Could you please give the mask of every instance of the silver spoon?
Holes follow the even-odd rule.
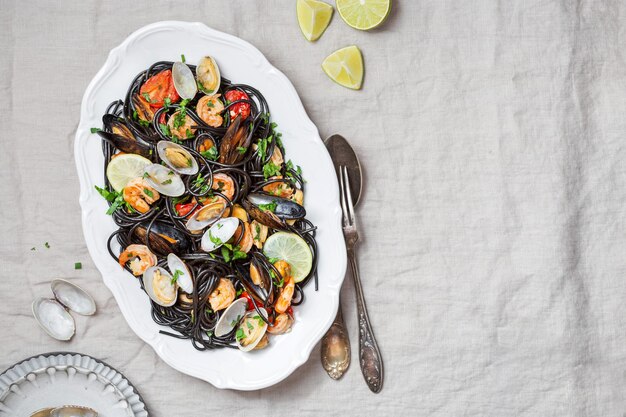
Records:
[[[330,328],[322,339],[321,352],[321,359],[323,367],[331,378],[336,380],[342,377],[349,367],[351,356],[350,343],[342,312],[341,303],[340,298],[338,311],[335,319]],[[325,140],[325,144],[331,156],[335,169],[336,173],[339,173],[339,165],[347,166],[350,181],[349,183],[354,206],[356,206],[360,198],[362,187],[362,173],[360,163],[354,151],[345,138],[339,135],[333,135]]]

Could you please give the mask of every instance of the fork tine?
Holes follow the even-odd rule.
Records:
[[[350,222],[350,224],[355,224],[355,218],[354,207],[352,198],[351,194],[349,178],[347,167],[344,166],[344,180],[346,192],[346,196],[348,209],[348,213]]]
[[[339,170],[339,175],[340,195],[340,199],[342,210],[342,217],[343,225],[346,226],[349,224],[348,218],[346,201],[345,196],[345,188],[344,181],[342,173],[344,167],[340,165]]]

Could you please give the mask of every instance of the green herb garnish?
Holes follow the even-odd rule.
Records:
[[[91,133],[94,134],[102,130],[99,128],[92,127],[90,130]]]
[[[270,202],[272,203],[263,204],[259,204],[258,207],[262,210],[266,211],[275,212],[275,211],[277,207],[277,202],[275,201]]]
[[[74,265],[74,269],[77,270],[83,269],[82,268],[82,263],[80,262],[76,262]]]

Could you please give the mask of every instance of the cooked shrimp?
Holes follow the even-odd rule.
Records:
[[[143,178],[139,177],[130,181],[123,190],[122,194],[125,201],[134,209],[141,213],[147,213],[150,209],[150,205],[159,199],[160,196],[158,192],[147,183]]]
[[[220,278],[219,283],[215,290],[209,295],[209,302],[213,311],[217,311],[222,310],[226,308],[234,301],[236,294],[235,289],[231,281],[225,278]]]
[[[285,198],[289,198],[293,193],[293,189],[287,182],[283,181],[275,181],[263,187],[263,190],[270,194],[275,195],[279,197]],[[280,180],[283,178],[280,174],[279,176],[270,177],[270,180]]]
[[[277,335],[286,333],[290,330],[294,320],[288,313],[281,313],[276,316],[274,323],[267,328],[267,332]]]
[[[119,264],[123,267],[127,266],[132,271],[133,275],[138,276],[142,275],[148,268],[157,264],[157,257],[149,250],[147,246],[138,244],[131,244],[119,255]]]
[[[249,252],[252,247],[253,243],[253,238],[250,226],[250,223],[244,222],[243,236],[239,239],[242,233],[242,227],[243,226],[239,225],[235,232],[234,237],[235,241],[239,241],[238,246],[242,252]]]
[[[197,115],[208,125],[214,127],[218,127],[222,126],[224,120],[220,113],[224,110],[224,106],[219,98],[220,94],[208,96],[206,95],[199,99],[196,108]]]
[[[281,289],[280,294],[275,304],[275,311],[279,313],[285,313],[290,306],[294,291],[295,287],[295,283],[294,279],[291,275],[291,269],[288,263],[284,260],[280,260],[273,264],[280,274],[283,280],[283,285]]]
[[[181,111],[177,111],[171,115],[167,123],[170,132],[173,137],[184,140],[194,136],[196,129],[192,127],[195,123],[192,118],[188,115],[183,115],[179,112]]]
[[[264,243],[267,238],[268,233],[269,229],[267,226],[260,223],[255,220],[253,220],[251,224],[251,228],[253,236],[253,243],[258,249],[262,249]]]
[[[229,175],[221,173],[217,173],[213,175],[213,182],[212,189],[217,191],[221,193],[231,201],[235,193],[235,184],[233,179]]]

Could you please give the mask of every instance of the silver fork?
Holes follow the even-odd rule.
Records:
[[[377,393],[382,389],[383,381],[383,364],[381,355],[370,324],[360,278],[355,247],[358,240],[358,234],[354,208],[349,183],[348,171],[346,166],[340,165],[340,196],[342,211],[343,229],[344,237],[346,242],[348,259],[351,269],[356,292],[358,321],[359,327],[359,360],[362,372],[368,386],[372,392]]]

